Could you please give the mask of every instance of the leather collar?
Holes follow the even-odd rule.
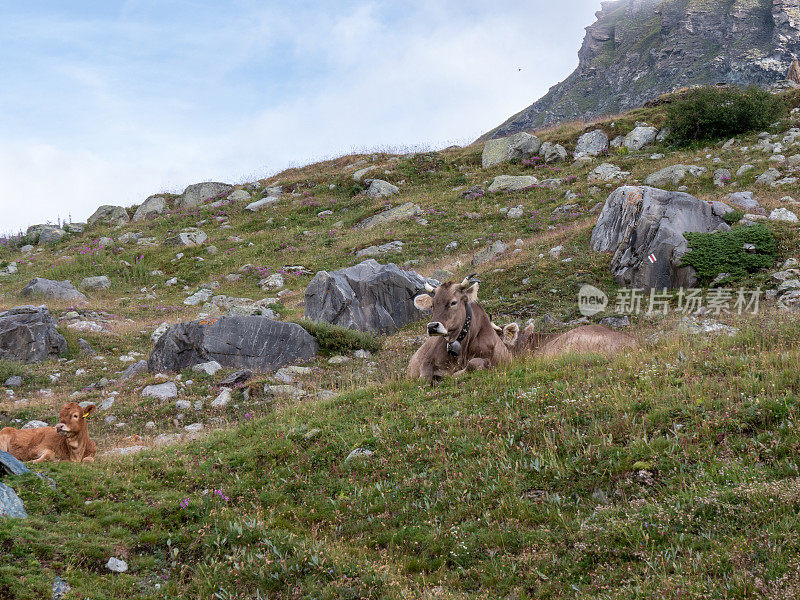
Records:
[[[461,344],[468,335],[470,328],[473,314],[469,301],[466,306],[466,318],[463,326],[456,339],[452,342],[448,342],[447,347],[447,351],[451,356],[458,357],[461,353]]]

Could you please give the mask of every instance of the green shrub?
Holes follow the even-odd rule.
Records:
[[[722,218],[728,225],[732,225],[742,219],[745,213],[739,210],[733,210],[725,214]]]
[[[679,145],[686,145],[696,141],[711,140],[733,136],[755,130],[764,129],[784,115],[786,111],[786,107],[782,99],[756,86],[751,86],[745,89],[705,87],[690,91],[686,97],[669,105],[667,109],[667,119],[665,125],[669,130],[669,140]]]
[[[776,241],[770,230],[762,224],[751,226],[734,228],[727,232],[707,233],[690,233],[684,234],[691,248],[689,252],[683,256],[682,265],[689,265],[695,268],[699,282],[705,285],[721,273],[729,273],[732,280],[774,265],[777,248]],[[754,253],[744,250],[744,244],[752,244],[756,247]]]
[[[367,350],[371,352],[377,352],[383,347],[383,338],[370,333],[357,331],[326,323],[319,323],[304,319],[294,321],[317,340],[321,353],[346,353],[361,349]]]

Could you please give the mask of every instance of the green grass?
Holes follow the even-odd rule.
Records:
[[[795,368],[800,331],[795,323],[764,320],[732,339],[715,342],[681,339],[612,362],[588,357],[514,364],[509,370],[450,381],[433,388],[406,383],[356,391],[334,400],[290,408],[189,445],[179,454],[163,450],[96,466],[48,465],[43,469],[59,483],[55,492],[32,476],[14,479],[31,515],[28,521],[0,521],[0,545],[4,549],[0,588],[7,599],[42,598],[57,572],[71,583],[76,598],[225,597],[408,598],[441,588],[442,597],[612,598],[725,596],[746,599],[799,589],[800,489],[797,458],[800,378]],[[105,575],[103,565],[110,555],[125,556],[132,570],[122,575]],[[345,462],[348,453],[359,446],[375,451],[373,457]],[[309,440],[302,435],[313,428],[322,432]]]

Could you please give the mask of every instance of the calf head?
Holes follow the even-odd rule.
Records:
[[[432,321],[427,324],[427,331],[429,336],[444,336],[454,345],[458,337],[471,315],[471,309],[467,309],[469,304],[477,301],[479,283],[470,285],[469,278],[465,278],[461,283],[447,282],[435,288],[426,283],[427,294],[421,294],[414,299],[415,306],[421,310],[433,310]]]
[[[75,402],[71,402],[64,405],[61,410],[59,416],[59,423],[55,425],[56,432],[67,438],[71,438],[76,436],[82,431],[87,429],[86,418],[91,414],[94,409],[94,405],[88,405],[85,409]]]

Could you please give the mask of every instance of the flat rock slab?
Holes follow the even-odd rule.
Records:
[[[407,324],[419,320],[424,314],[413,305],[413,297],[425,291],[425,279],[412,271],[404,271],[392,263],[383,266],[372,258],[355,266],[331,272],[321,271],[315,275],[305,292],[305,316],[312,321],[329,323],[356,330],[387,334],[394,333]]]
[[[225,316],[217,319],[180,323],[171,327],[159,338],[148,360],[148,368],[153,372],[179,372],[187,368],[214,360],[224,367],[247,369],[258,372],[270,372],[291,364],[310,361],[316,356],[318,345],[315,339],[298,324],[280,322],[261,316]]]
[[[382,225],[397,220],[409,218],[423,214],[423,210],[419,205],[409,202],[387,210],[366,219],[356,225],[356,229],[369,229],[373,227]]]
[[[28,515],[21,500],[13,489],[0,481],[0,518],[17,518],[26,519]]]
[[[0,313],[0,359],[12,360],[25,363],[36,363],[44,361],[50,358],[56,358],[67,350],[67,343],[65,339],[56,329],[57,323],[45,306],[19,306]]]
[[[37,277],[32,280],[21,290],[20,295],[24,297],[32,297],[39,296],[51,299],[69,302],[84,302],[88,300],[86,296],[75,288],[73,284],[68,280],[62,281],[51,280]]]

